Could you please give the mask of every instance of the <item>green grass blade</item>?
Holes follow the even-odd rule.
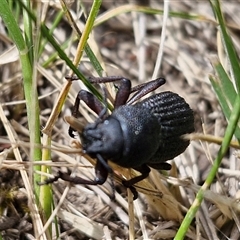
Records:
[[[230,68],[231,76],[236,85],[238,92],[240,92],[240,80],[239,76],[240,68],[238,56],[233,44],[232,40],[230,36],[227,31],[225,21],[222,14],[220,3],[218,0],[210,0],[211,5],[215,14],[215,16],[218,22],[220,27],[220,31],[222,38],[222,40],[227,57],[230,64],[229,63]]]
[[[222,159],[226,153],[228,151],[231,140],[234,133],[239,120],[240,114],[240,96],[238,95],[237,95],[231,116],[229,120],[229,123],[227,127],[223,141],[216,158],[205,182],[197,194],[195,199],[192,205],[188,211],[174,239],[176,240],[180,240],[184,239],[184,237],[199,208],[204,197],[204,193],[206,189],[210,186],[213,181],[215,177],[219,167]]]
[[[97,90],[85,77],[77,68],[73,63],[67,56],[60,46],[56,41],[52,35],[53,34],[50,34],[49,30],[44,23],[41,23],[40,27],[42,32],[42,35],[47,38],[47,39],[58,53],[59,57],[65,61],[66,63],[72,70],[76,75],[95,96],[101,101],[103,101],[103,97],[102,96]],[[21,3],[22,7],[25,8],[28,13],[34,22],[36,23],[36,18],[34,14],[28,9],[27,9],[23,3]]]
[[[229,121],[231,114],[233,110],[233,105],[235,101],[237,94],[235,89],[228,75],[219,61],[213,61],[213,66],[215,70],[217,73],[218,77],[212,76],[209,77],[210,80],[215,92],[218,99],[220,105],[221,105],[224,115],[228,121]],[[235,134],[235,136],[239,141],[240,137],[240,128],[238,124],[236,127]]]
[[[222,38],[224,49],[226,53],[230,70],[231,79],[222,65],[218,60],[213,62],[213,66],[218,76],[216,77],[210,76],[210,80],[214,89],[216,93],[220,104],[223,110],[225,116],[228,121],[228,125],[220,149],[206,180],[197,194],[196,198],[187,213],[174,239],[183,239],[187,231],[199,208],[204,197],[205,190],[211,185],[216,175],[220,165],[222,159],[228,150],[231,141],[234,134],[239,140],[239,133],[240,133],[238,124],[240,115],[240,95],[238,94],[239,90],[239,73],[240,71],[238,58],[230,36],[228,34],[225,23],[220,6],[219,0],[212,1],[210,0],[214,14],[218,22],[220,27],[220,31]],[[236,85],[237,91],[234,86],[234,85]]]
[[[0,14],[9,32],[9,33],[19,52],[20,60],[22,69],[23,83],[24,90],[26,102],[28,120],[30,136],[30,144],[40,144],[40,126],[39,113],[38,96],[32,91],[36,88],[33,85],[32,79],[33,77],[32,60],[29,54],[29,49],[27,45],[20,29],[14,16],[9,7],[8,3],[4,0],[0,0],[1,7],[0,10]],[[41,149],[33,147],[31,149],[31,158],[34,160],[40,160],[42,156],[41,155]],[[39,188],[35,183],[35,189],[38,200],[39,192]],[[38,177],[34,179],[34,182],[38,180]]]
[[[127,4],[128,5],[123,5],[112,9],[99,16],[96,20],[94,24],[94,26],[97,26],[106,21],[114,17],[124,13],[133,12],[141,12],[147,14],[156,14],[163,15],[163,10],[161,10],[144,6]],[[207,19],[204,15],[194,14],[190,14],[187,12],[179,12],[169,11],[169,16],[183,19],[199,21],[203,21],[214,22],[210,19]]]

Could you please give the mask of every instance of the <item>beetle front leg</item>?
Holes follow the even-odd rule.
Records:
[[[72,116],[75,118],[77,118],[78,115],[80,102],[81,100],[85,102],[87,106],[97,114],[99,115],[103,110],[104,108],[100,101],[92,94],[89,92],[84,90],[80,90],[78,93],[77,97],[76,97],[73,109]],[[73,132],[77,131],[77,129],[75,129],[70,126],[69,129],[69,134],[71,137],[75,137],[74,136]]]
[[[100,101],[91,93],[87,91],[83,90],[81,90],[79,91],[74,104],[72,115],[73,117],[77,118],[77,114],[78,116],[80,102],[81,100],[85,102],[87,106],[97,114],[99,115],[103,109],[104,108]]]
[[[95,173],[96,175],[94,180],[88,180],[77,176],[71,177],[70,174],[59,171],[57,175],[53,178],[47,180],[41,183],[39,183],[39,185],[43,185],[52,183],[58,180],[59,179],[61,179],[68,182],[76,184],[95,185],[100,185],[104,184],[108,176],[108,169],[106,169],[97,159],[97,162],[95,168]]]

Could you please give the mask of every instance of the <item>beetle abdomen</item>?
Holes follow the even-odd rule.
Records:
[[[154,162],[165,161],[173,158],[182,153],[186,149],[190,142],[185,140],[180,137],[185,134],[190,133],[194,131],[194,118],[192,110],[182,97],[175,93],[167,91],[152,96],[146,99],[139,103],[145,108],[149,109],[152,114],[157,117],[162,130],[161,142],[157,151],[151,158],[150,162]]]

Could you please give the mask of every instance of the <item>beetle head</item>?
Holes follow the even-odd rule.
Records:
[[[110,116],[105,119],[97,123],[89,124],[85,127],[81,136],[82,143],[84,151],[88,154],[94,157],[96,154],[100,154],[104,157],[109,159],[114,158],[120,158],[122,153],[123,147],[123,141],[124,141],[121,127],[117,119]]]

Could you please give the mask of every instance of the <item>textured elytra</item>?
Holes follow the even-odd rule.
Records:
[[[189,141],[183,140],[182,135],[193,132],[194,130],[194,121],[193,112],[189,106],[182,97],[175,93],[169,92],[163,92],[152,96],[134,105],[128,106],[121,106],[113,112],[111,116],[117,119],[120,123],[123,130],[125,146],[124,144],[124,153],[118,158],[112,160],[121,166],[128,167],[139,166],[145,163],[150,166],[155,167],[154,163],[163,162],[172,159],[183,152],[189,144]]]
[[[183,152],[187,147],[189,145],[189,141],[183,140],[182,135],[194,132],[194,118],[193,111],[182,97],[175,93],[169,92],[162,92],[142,101],[140,104],[144,107],[148,109],[158,120],[158,121],[161,126],[161,143],[159,146],[158,150],[150,160],[152,162],[161,161],[165,161],[173,158],[177,156]]]

